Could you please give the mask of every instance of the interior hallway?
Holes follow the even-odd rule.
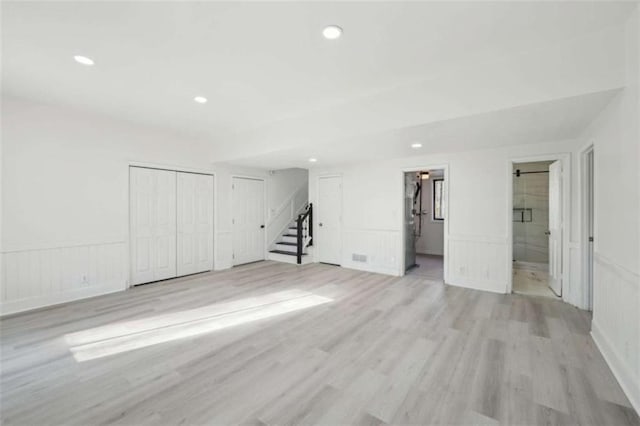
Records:
[[[1,420],[3,424],[346,424],[545,424],[638,425],[638,418],[590,336],[590,315],[560,301],[485,292],[449,286],[411,274],[401,278],[316,264],[301,267],[277,262],[260,262],[223,271],[187,277],[1,319]]]

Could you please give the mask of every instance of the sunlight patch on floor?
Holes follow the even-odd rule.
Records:
[[[80,362],[104,357],[163,343],[195,336],[292,312],[324,304],[333,301],[333,299],[294,289],[230,302],[210,305],[204,307],[155,316],[98,327],[66,335],[65,338],[76,361]]]

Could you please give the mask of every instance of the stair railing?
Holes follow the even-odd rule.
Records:
[[[306,209],[303,213],[299,214],[296,220],[297,224],[297,245],[296,243],[297,251],[297,264],[301,264],[304,248],[313,245],[313,214],[312,203],[309,203]]]

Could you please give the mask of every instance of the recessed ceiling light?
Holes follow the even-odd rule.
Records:
[[[317,159],[315,158],[309,158],[309,160],[307,161],[312,162],[317,162]]]
[[[336,25],[330,25],[324,28],[322,33],[325,38],[331,40],[337,39],[341,37],[343,31],[342,28]]]
[[[422,144],[420,143],[412,143],[411,146],[411,148],[417,149],[422,147]]]
[[[195,98],[194,96],[194,101],[198,103],[203,104],[207,102],[207,98],[206,98],[202,96],[196,96]]]
[[[88,66],[94,65],[94,61],[90,58],[83,56],[79,55],[75,55],[74,58],[75,61],[81,64]]]

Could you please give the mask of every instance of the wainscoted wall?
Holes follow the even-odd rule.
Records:
[[[629,270],[600,254],[595,252],[594,273],[594,316],[592,322],[592,336],[626,394],[636,409],[640,411],[640,275]]]
[[[0,311],[2,315],[112,292],[124,290],[127,286],[127,249],[125,240],[104,243],[12,251],[2,253],[3,268],[2,287],[0,294]]]
[[[563,273],[562,299],[566,302],[585,310],[589,310],[589,299],[588,290],[582,281],[583,277],[582,248],[579,242],[569,242],[569,262],[564,262],[564,265],[568,265],[569,270]]]
[[[214,270],[221,270],[231,268],[233,265],[232,252],[233,244],[232,231],[230,230],[221,231],[215,232],[214,241]]]
[[[500,238],[492,236],[450,235],[448,240],[447,254],[444,259],[448,262],[448,270],[447,283],[468,288],[478,288],[499,293],[505,293],[507,286],[507,269],[504,262],[508,257],[508,243],[506,237]]]
[[[343,250],[342,257],[343,261],[342,266],[354,269],[362,270],[398,276],[400,274],[400,259],[398,255],[402,246],[400,230],[387,230],[381,229],[377,230],[367,229],[345,229],[343,232]],[[366,256],[366,261],[353,261],[353,254]]]

